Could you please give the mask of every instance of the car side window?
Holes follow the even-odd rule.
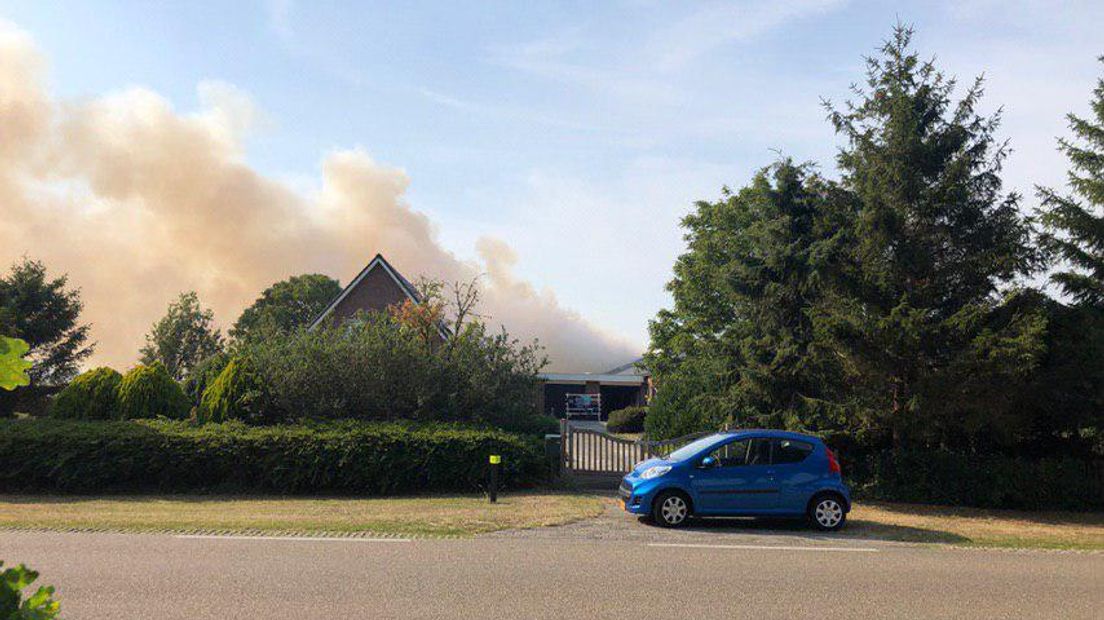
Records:
[[[717,466],[724,467],[741,466],[746,463],[750,440],[741,440],[728,443],[716,449],[710,455],[717,461]]]
[[[771,464],[771,440],[762,438],[750,439],[751,443],[748,453],[746,465],[767,465]]]
[[[773,449],[773,464],[790,464],[802,462],[812,453],[814,448],[812,444],[805,442],[787,439],[775,439]]]

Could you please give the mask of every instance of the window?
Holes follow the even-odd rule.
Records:
[[[717,461],[718,466],[727,467],[750,465],[766,465],[770,463],[770,456],[771,448],[770,441],[766,439],[744,439],[726,444],[713,451],[710,455]]]
[[[773,451],[773,464],[787,464],[798,463],[804,460],[812,453],[813,447],[810,443],[786,439],[776,439]]]

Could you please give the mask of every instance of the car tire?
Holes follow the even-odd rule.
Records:
[[[816,529],[822,531],[836,531],[843,527],[847,516],[844,499],[839,495],[834,493],[826,493],[815,496],[809,503],[807,514],[808,521]]]
[[[661,527],[672,528],[683,526],[691,516],[691,506],[689,498],[683,493],[676,491],[665,491],[658,494],[653,502],[652,517],[654,522]]]

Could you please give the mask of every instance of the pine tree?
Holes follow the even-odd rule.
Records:
[[[1008,407],[1000,387],[1029,371],[1041,351],[1045,320],[1029,305],[1009,298],[1010,288],[1037,264],[1028,224],[1018,211],[1019,196],[1002,193],[999,173],[1008,148],[994,137],[1001,115],[983,117],[975,111],[983,92],[978,78],[957,103],[951,101],[956,84],[911,50],[912,29],[900,25],[877,57],[867,59],[867,89],[853,88],[858,100],[839,110],[826,103],[832,123],[847,142],[837,157],[843,185],[855,198],[854,244],[835,276],[831,300],[818,309],[817,325],[837,350],[851,378],[850,402],[873,430],[887,430],[896,446],[907,440],[944,443],[982,435],[981,429],[998,423]]]
[[[1091,117],[1086,119],[1070,113],[1067,117],[1076,140],[1059,139],[1059,149],[1068,157],[1071,168],[1067,176],[1074,195],[1064,196],[1049,188],[1038,188],[1042,204],[1039,218],[1045,229],[1042,239],[1045,248],[1071,269],[1053,273],[1051,279],[1077,303],[1104,308],[1104,79],[1098,79],[1091,105]]]

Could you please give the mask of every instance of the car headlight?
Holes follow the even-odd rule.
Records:
[[[640,474],[641,479],[652,479],[663,475],[667,473],[672,469],[671,466],[663,465],[658,465],[649,468]]]

